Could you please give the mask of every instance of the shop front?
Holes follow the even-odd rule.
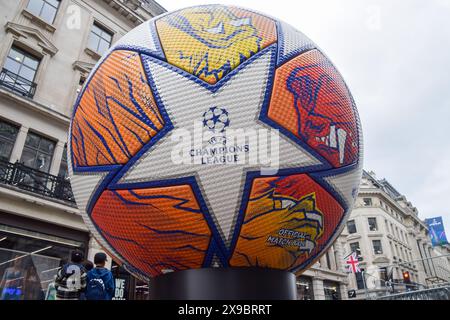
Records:
[[[302,276],[298,277],[297,278],[297,299],[300,300],[314,300],[314,296],[312,280],[310,277]]]
[[[339,288],[340,284],[337,282],[325,280],[326,281],[323,281],[324,292],[325,296],[325,300],[341,300],[340,292]]]
[[[55,294],[53,284],[54,279],[60,266],[67,262],[72,251],[77,250],[87,253],[89,234],[84,232],[74,230],[38,221],[15,216],[0,212],[0,300],[53,300]]]

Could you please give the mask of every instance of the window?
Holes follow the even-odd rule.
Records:
[[[386,267],[381,267],[379,270],[379,276],[381,280],[385,280],[382,282],[385,282],[386,281],[388,276],[387,269]]]
[[[364,207],[365,206],[372,206],[372,199],[370,198],[363,198]]]
[[[86,77],[85,76],[81,76],[77,87],[77,94],[79,94],[82,90],[84,84],[86,80]]]
[[[356,252],[358,256],[358,260],[361,261],[363,260],[363,256],[362,258],[361,253],[359,242],[354,242],[349,244],[350,246],[351,253],[352,252]]]
[[[325,280],[323,283],[325,298],[325,300],[340,300],[341,298],[338,289],[339,287],[339,283]]]
[[[44,172],[48,172],[50,170],[50,166],[55,146],[54,142],[50,140],[32,132],[29,132],[27,136],[24,148],[21,159],[22,163],[27,166]]]
[[[67,157],[67,144],[66,144],[63,152],[61,162],[59,171],[58,176],[63,178],[66,179],[68,178],[68,174]]]
[[[312,281],[310,278],[302,276],[301,276],[297,278],[297,299],[300,300],[314,300]]]
[[[347,227],[349,234],[352,234],[357,232],[356,225],[354,220],[349,220],[347,223]]]
[[[376,254],[382,254],[383,252],[381,242],[380,240],[373,240],[372,242],[374,253],[374,254],[378,255]]]
[[[329,254],[328,250],[326,253],[326,257],[327,269],[330,269],[331,271],[331,263],[329,255]]]
[[[102,54],[106,52],[109,48],[111,46],[112,40],[113,35],[108,31],[103,28],[96,23],[94,23],[88,41],[88,48],[98,53],[98,54]]]
[[[372,231],[376,231],[378,230],[376,218],[374,217],[370,217],[369,219],[368,217],[369,230]]]
[[[360,290],[365,289],[364,283],[363,274],[364,269],[361,269],[362,272],[359,272],[355,273],[356,281],[357,285],[357,289]]]
[[[85,252],[88,244],[86,240],[80,241],[61,237],[54,234],[50,235],[46,234],[41,231],[37,232],[2,224],[0,224],[0,244],[0,279],[4,280],[9,279],[4,287],[2,298],[4,300],[44,300],[49,286],[53,281],[59,268],[75,249]],[[47,226],[39,223],[39,228]],[[50,229],[55,226],[49,226],[48,232]],[[36,255],[32,252],[38,252]]]
[[[19,128],[13,125],[8,123],[1,120],[0,121],[0,160],[7,161],[9,161],[11,154],[13,148],[16,140],[19,129]]]
[[[43,20],[49,24],[53,24],[58,8],[60,4],[60,0],[29,0],[27,10],[34,14],[34,15],[39,17]]]
[[[0,78],[0,84],[24,95],[31,97],[34,95],[35,85],[33,82],[39,65],[39,59],[16,47],[12,47],[8,53],[2,74]]]

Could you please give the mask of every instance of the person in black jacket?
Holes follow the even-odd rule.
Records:
[[[87,273],[86,270],[82,264],[83,258],[83,253],[80,251],[73,251],[71,255],[71,262],[64,265],[58,270],[57,275],[55,281],[55,287],[57,291],[56,296],[56,300],[79,300],[81,292],[85,290],[86,286]]]

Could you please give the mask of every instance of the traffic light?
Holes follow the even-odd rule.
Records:
[[[404,271],[403,273],[403,277],[404,283],[409,284],[411,283],[411,279],[410,276],[409,271]]]

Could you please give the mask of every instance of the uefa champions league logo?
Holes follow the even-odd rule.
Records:
[[[208,109],[203,115],[203,126],[211,131],[215,133],[223,133],[230,125],[230,121],[228,111],[225,109],[214,106]]]
[[[248,127],[246,128],[238,128],[235,121],[232,128],[232,116],[226,107],[213,105],[198,115],[198,119],[193,122],[192,131],[182,128],[175,129],[171,137],[174,142],[179,142],[172,150],[171,157],[174,164],[198,164],[203,165],[226,164],[233,165],[233,164],[254,166],[261,165],[261,174],[274,174],[278,171],[279,155],[279,139],[278,130],[274,129]]]

